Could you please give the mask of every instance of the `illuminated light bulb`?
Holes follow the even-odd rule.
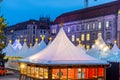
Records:
[[[18,39],[18,42],[20,42],[20,39]]]
[[[30,46],[32,46],[32,43],[30,43]]]
[[[100,45],[100,48],[103,48],[104,46],[105,45]]]
[[[38,42],[38,38],[36,38],[35,41]]]
[[[49,37],[50,42],[52,39],[52,37]]]
[[[99,45],[99,43],[100,42],[96,41],[96,44]]]
[[[108,47],[105,47],[103,50],[105,53],[108,49]]]
[[[28,40],[24,39],[24,43],[25,42]]]
[[[116,42],[118,41],[114,40],[114,44],[118,43]]]
[[[43,41],[45,37],[43,36],[41,38]]]
[[[3,44],[6,42],[2,41],[2,45]]]
[[[118,14],[120,14],[120,10],[118,10]]]
[[[20,66],[22,69],[25,68],[25,64],[21,64],[21,66]]]
[[[42,35],[39,36],[42,37]]]
[[[94,44],[92,47],[93,48],[95,48]]]
[[[12,43],[12,40],[9,40],[9,43]]]

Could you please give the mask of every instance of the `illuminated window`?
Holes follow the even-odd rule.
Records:
[[[100,21],[98,24],[98,29],[102,29],[101,28],[102,25]]]
[[[68,32],[70,32],[70,27],[68,27]]]
[[[91,29],[90,28],[89,24],[87,24],[87,30]]]
[[[95,29],[95,22],[92,26],[93,29]]]
[[[107,41],[109,39],[111,39],[111,33],[109,32],[106,33],[106,37]]]
[[[106,21],[106,28],[110,27],[109,26],[109,21]]]
[[[120,10],[119,9],[118,14],[120,14]]]
[[[72,41],[75,41],[75,37],[76,36],[72,35]]]
[[[84,30],[84,25],[81,25],[81,30]]]
[[[87,34],[86,36],[86,40],[89,41],[90,39],[90,34]]]
[[[52,29],[52,32],[53,34],[56,33],[56,29]]]
[[[52,33],[54,34],[54,29],[52,29]]]
[[[85,37],[83,33],[81,36],[81,41],[84,41]]]

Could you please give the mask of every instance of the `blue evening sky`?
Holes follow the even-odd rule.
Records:
[[[58,16],[63,13],[72,11],[84,8],[84,0],[3,0],[2,4],[1,5],[1,14],[5,15],[4,16],[4,18],[6,18],[9,26],[10,25],[11,25],[21,22],[31,19],[35,19],[38,20],[40,16],[50,16],[51,20],[53,20]],[[93,0],[89,0],[89,6],[93,6],[109,2],[114,1],[116,0],[99,0],[95,1]]]

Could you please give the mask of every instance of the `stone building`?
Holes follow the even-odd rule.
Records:
[[[49,18],[45,18],[41,17],[40,20],[31,20],[20,23],[17,24],[12,26],[6,27],[5,33],[6,37],[6,41],[8,44],[9,40],[12,40],[13,43],[16,39],[20,40],[20,42],[22,45],[25,39],[26,41],[29,47],[29,45],[34,45],[36,39],[37,40],[38,40],[39,43],[41,39],[41,37],[45,37],[45,42],[48,43],[48,39],[50,35],[50,26],[52,23]]]
[[[51,26],[51,33],[54,35],[56,35],[59,30],[60,23],[62,23],[64,27],[65,32],[66,30],[67,35],[72,42],[76,45],[78,44],[78,41],[86,47],[84,48],[90,48],[91,46],[97,38],[98,33],[102,33],[102,36],[105,41],[107,44],[112,46],[114,42],[114,40],[117,40],[117,44],[118,44],[120,48],[120,4],[120,0],[118,0],[113,2],[112,2],[96,6],[83,9],[70,12],[64,13],[56,18],[54,22],[54,25]]]

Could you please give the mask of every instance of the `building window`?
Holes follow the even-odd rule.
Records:
[[[70,32],[70,27],[68,27],[68,32]]]
[[[95,29],[95,23],[92,24],[92,29]]]
[[[98,24],[98,29],[101,29],[102,25],[100,21]]]
[[[90,28],[89,24],[87,24],[87,30],[91,29]]]
[[[76,26],[76,31],[79,31],[79,26]]]
[[[84,25],[81,25],[81,30],[84,30]]]
[[[72,42],[76,41],[75,40],[75,36],[73,34],[72,36]]]
[[[109,28],[109,21],[106,21],[106,28]]]
[[[56,29],[52,29],[52,32],[53,34],[56,33]]]
[[[96,38],[96,36],[94,32],[92,35],[92,40],[95,40]]]
[[[89,41],[90,39],[90,34],[86,34],[86,40]]]
[[[81,41],[84,41],[85,37],[85,35],[83,33],[81,36]]]
[[[108,32],[106,34],[106,40],[111,39],[111,34],[112,33]]]

